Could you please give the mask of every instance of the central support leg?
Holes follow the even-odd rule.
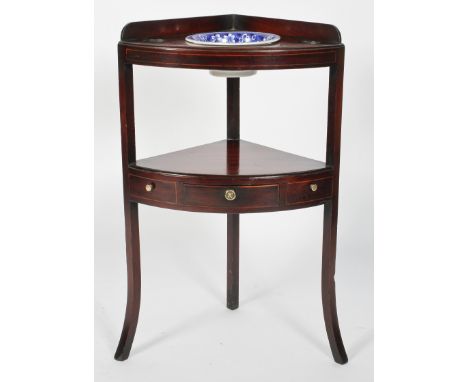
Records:
[[[239,214],[228,214],[227,217],[227,308],[234,310],[238,308],[239,304]]]
[[[240,78],[227,78],[227,140],[240,140]]]
[[[238,308],[239,304],[239,214],[227,214],[227,308],[233,310]],[[238,141],[240,138],[240,78],[227,78],[227,139]],[[235,163],[230,163],[230,168],[234,170],[235,175],[238,171],[238,161],[236,168]]]

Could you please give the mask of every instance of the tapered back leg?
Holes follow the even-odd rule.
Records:
[[[233,310],[238,308],[239,304],[239,214],[227,214],[227,308]],[[240,78],[227,78],[227,139],[232,140],[239,141],[240,137]],[[226,165],[235,173],[238,173],[239,159],[239,152],[230,159],[232,161]]]
[[[239,214],[228,214],[227,217],[227,308],[233,310],[238,308],[239,304]]]

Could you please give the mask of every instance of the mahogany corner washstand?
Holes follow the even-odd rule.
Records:
[[[189,211],[227,213],[227,308],[238,309],[239,293],[239,214],[244,213],[289,210],[324,204],[322,264],[322,303],[326,330],[334,360],[342,365],[348,361],[341,336],[337,316],[334,279],[337,231],[341,117],[344,62],[344,49],[338,29],[332,25],[237,15],[214,16],[129,23],[123,28],[118,48],[120,107],[128,292],[125,319],[115,358],[122,361],[128,358],[136,330],[140,305],[141,280],[138,211],[138,203],[165,208]],[[317,161],[241,140],[239,132],[239,77],[227,78],[227,139],[221,141],[141,160],[136,160],[133,82],[133,65],[229,71],[245,71],[329,67],[329,76],[326,163]],[[212,47],[192,45],[185,41],[186,36],[194,33],[235,30],[269,32],[280,36],[281,40],[275,44],[258,46]]]

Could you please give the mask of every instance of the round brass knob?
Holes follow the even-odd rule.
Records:
[[[234,190],[230,189],[229,189],[225,191],[225,199],[229,201],[231,201],[235,199],[236,199],[236,194]]]
[[[313,192],[317,191],[318,187],[317,184],[312,184],[311,183],[310,188]]]
[[[154,188],[154,184],[152,183],[148,183],[150,184],[146,184],[145,189],[147,192],[151,192]]]

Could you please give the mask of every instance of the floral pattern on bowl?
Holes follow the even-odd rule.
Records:
[[[276,42],[280,40],[280,36],[270,33],[246,31],[220,31],[218,32],[214,32],[200,33],[187,36],[185,40],[190,43],[202,45],[215,46],[233,46],[264,45]]]

